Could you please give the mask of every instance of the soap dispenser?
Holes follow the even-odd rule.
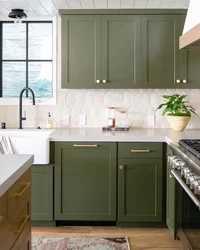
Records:
[[[49,113],[48,111],[48,118],[46,122],[46,128],[53,128],[53,121],[51,115],[50,111]]]

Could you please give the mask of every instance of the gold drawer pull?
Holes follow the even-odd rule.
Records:
[[[12,196],[21,197],[29,186],[30,186],[31,182],[27,182],[29,183],[25,183],[26,185],[22,190],[20,193],[13,193],[9,196]]]
[[[84,145],[80,144],[75,144],[72,146],[77,147],[98,147],[98,145],[94,144],[82,144]]]
[[[24,215],[24,219],[20,227],[16,229],[13,229],[13,232],[16,233],[20,234],[22,231],[26,223],[29,219],[29,215],[25,216]]]
[[[169,175],[170,179],[173,179],[175,177],[173,175]]]
[[[136,153],[148,153],[152,151],[148,149],[140,149],[142,150],[138,149],[132,149],[131,152]]]
[[[0,222],[3,220],[4,216],[0,216]]]

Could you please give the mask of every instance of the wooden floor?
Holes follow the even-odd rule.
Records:
[[[164,228],[159,229],[157,228],[150,229],[144,228],[127,228],[105,227],[80,227],[64,226],[66,227],[46,228],[40,228],[38,227],[32,228],[32,236],[55,236],[78,237],[123,237],[127,236],[129,240],[131,250],[182,250],[181,243],[178,241],[174,241],[168,230]]]

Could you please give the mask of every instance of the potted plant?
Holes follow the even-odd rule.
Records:
[[[197,115],[195,112],[194,108],[190,105],[189,106],[189,102],[184,100],[187,96],[188,95],[184,95],[174,94],[172,95],[163,95],[164,101],[164,103],[159,105],[157,109],[160,109],[164,107],[162,114],[163,115],[167,115],[168,122],[170,123],[171,128],[175,130],[176,131],[182,131],[185,129],[189,122],[191,117],[191,113]]]

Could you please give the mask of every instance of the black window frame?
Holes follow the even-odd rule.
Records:
[[[29,49],[29,23],[51,23],[52,25],[52,46],[53,44],[53,21],[47,21],[43,20],[45,21],[23,21],[21,22],[26,24],[26,59],[18,60],[10,60],[12,59],[7,60],[3,59],[3,24],[8,23],[14,23],[14,21],[0,21],[0,37],[1,35],[0,42],[0,98],[4,98],[3,95],[3,62],[25,62],[26,64],[26,79],[25,86],[23,87],[28,87],[28,75],[29,71],[28,70],[28,66],[29,62],[52,62],[52,74],[53,72],[53,55],[51,60],[44,60],[40,59],[34,60],[28,59]],[[26,91],[26,96],[28,99],[28,91]],[[52,89],[53,91],[53,87],[52,85]],[[14,96],[13,98],[15,98]]]

